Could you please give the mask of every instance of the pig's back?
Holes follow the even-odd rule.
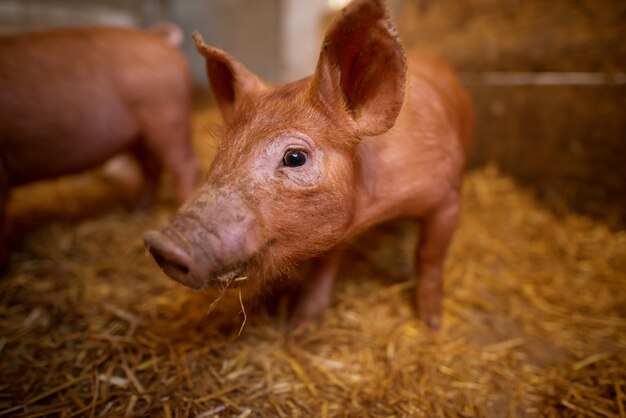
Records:
[[[444,61],[434,56],[424,52],[418,51],[412,51],[408,56],[409,60],[409,69],[412,76],[420,79],[428,84],[437,94],[439,98],[444,104],[444,110],[449,121],[457,131],[465,153],[468,154],[471,147],[473,128],[473,114],[470,99],[466,90],[462,85],[455,71]]]
[[[82,170],[100,163],[128,147],[140,133],[140,126],[136,117],[137,109],[143,106],[164,103],[169,99],[173,104],[188,97],[188,71],[183,56],[155,36],[134,30],[111,28],[85,28],[48,31],[0,38],[0,150],[10,183],[14,185]]]

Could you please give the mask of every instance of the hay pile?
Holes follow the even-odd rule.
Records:
[[[206,314],[215,293],[193,291],[169,281],[146,255],[140,238],[144,230],[163,226],[173,211],[168,195],[152,213],[139,214],[113,208],[76,223],[51,222],[29,234],[13,256],[7,275],[0,282],[0,416],[163,416],[167,417],[346,416],[549,416],[626,417],[626,232],[612,232],[600,223],[573,214],[557,219],[523,189],[491,167],[472,172],[467,178],[463,219],[448,260],[444,328],[435,335],[415,319],[410,260],[416,229],[406,222],[379,228],[357,242],[343,268],[332,303],[321,322],[291,337],[282,332],[286,319],[285,299],[278,298],[270,311],[264,299],[245,295],[247,320],[241,336],[237,336],[244,318],[236,289],[222,301],[216,311]],[[130,194],[97,172],[20,191],[10,210],[14,225],[26,225],[46,211],[79,215],[92,211],[80,209],[117,207]],[[217,117],[212,109],[196,114],[197,136],[206,165],[212,148],[198,120]]]

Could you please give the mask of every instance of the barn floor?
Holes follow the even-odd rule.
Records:
[[[556,217],[534,198],[531,190],[522,188],[490,166],[468,174],[463,217],[447,265],[444,329],[432,334],[415,317],[411,277],[411,250],[415,244],[416,229],[406,222],[381,227],[356,242],[343,268],[331,305],[321,322],[288,337],[283,332],[286,316],[286,298],[275,297],[273,303],[243,294],[244,311],[236,290],[226,295],[213,312],[207,313],[216,293],[192,291],[168,280],[145,253],[141,238],[143,231],[165,225],[174,208],[167,183],[160,204],[148,213],[135,213],[121,208],[133,191],[133,170],[120,170],[121,163],[99,171],[17,190],[9,211],[14,236],[24,237],[13,254],[7,274],[0,281],[0,416],[155,416],[176,417],[435,416],[555,416],[626,417],[626,231],[613,232],[601,223],[575,214]],[[213,151],[205,124],[218,118],[214,109],[204,109],[195,113],[194,127],[205,168]]]

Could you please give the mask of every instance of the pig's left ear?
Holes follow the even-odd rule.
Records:
[[[389,19],[382,0],[355,0],[342,11],[342,15],[327,31],[311,86],[311,93],[334,111],[347,110],[349,116],[356,125],[358,135],[377,135],[385,132],[393,126],[403,103],[406,79],[406,58],[404,50],[396,31]]]
[[[237,106],[246,98],[258,94],[266,88],[265,84],[242,64],[225,52],[220,49],[209,46],[204,42],[201,36],[198,32],[193,32],[193,38],[196,48],[205,58],[208,77],[223,117],[226,124],[230,124],[233,120]]]

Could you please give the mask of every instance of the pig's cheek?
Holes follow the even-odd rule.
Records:
[[[318,170],[306,170],[288,169],[284,169],[283,183],[286,187],[294,189],[310,189],[318,186],[322,178]]]

